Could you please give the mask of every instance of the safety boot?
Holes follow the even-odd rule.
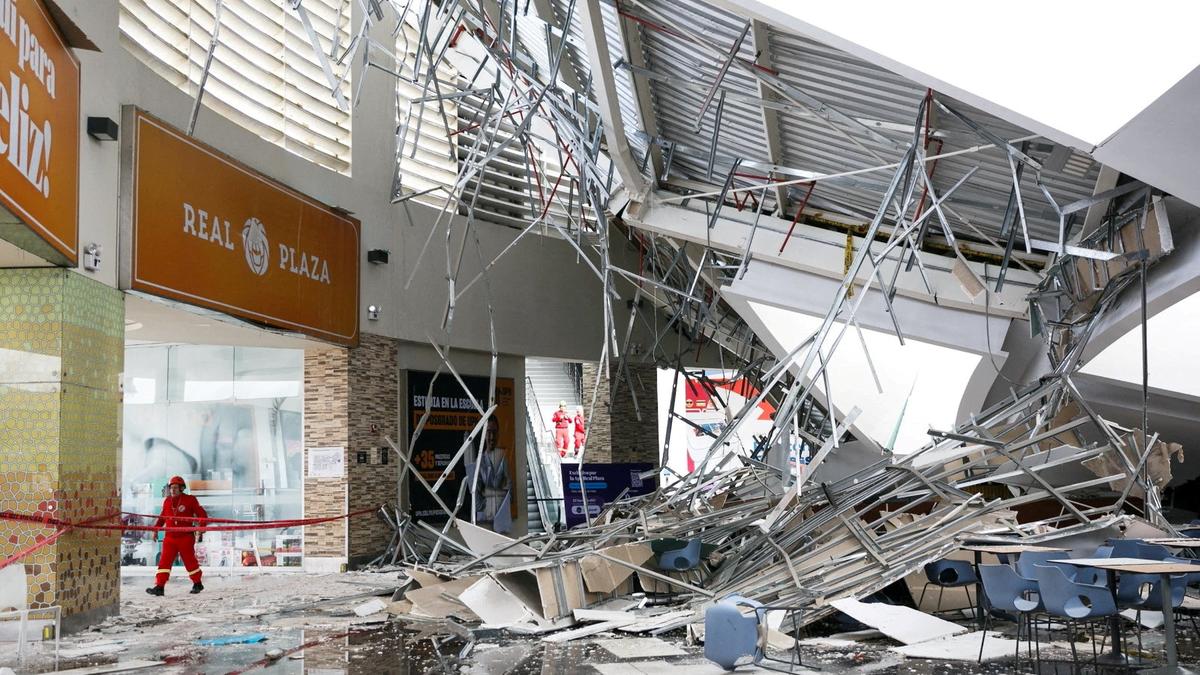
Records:
[[[191,594],[195,594],[199,593],[204,590],[204,586],[200,583],[194,583],[192,588],[190,591]]]
[[[145,589],[148,594],[155,596],[164,596],[165,591],[163,586],[156,585]]]

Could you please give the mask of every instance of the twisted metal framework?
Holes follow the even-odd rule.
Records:
[[[448,292],[442,328],[452,330],[458,300],[481,284],[489,299],[488,272],[529,233],[559,237],[572,246],[602,286],[603,332],[600,363],[613,396],[627,385],[630,359],[648,360],[686,375],[685,359],[711,344],[727,367],[756,382],[758,391],[714,439],[714,446],[732,440],[764,399],[777,405],[774,425],[760,443],[744,452],[708,455],[696,470],[644,497],[617,499],[584,528],[521,538],[510,546],[537,544],[537,558],[506,565],[502,551],[479,556],[448,535],[471,489],[465,480],[453,506],[435,495],[495,408],[495,330],[489,400],[472,401],[482,419],[440,479],[431,485],[411,465],[412,446],[394,448],[402,464],[402,482],[410,471],[446,511],[447,523],[439,529],[399,513],[386,515],[398,532],[382,562],[419,561],[460,574],[487,569],[525,570],[599,556],[674,586],[681,604],[694,611],[713,598],[735,592],[771,604],[805,608],[802,624],[832,612],[828,600],[872,593],[951,551],[963,536],[1014,536],[1029,542],[1107,527],[1135,511],[1162,527],[1157,479],[1146,465],[1168,447],[1147,429],[1126,430],[1095,414],[1072,380],[1089,339],[1107,310],[1173,248],[1163,206],[1153,190],[1136,182],[1060,206],[1025,135],[1009,140],[973,119],[960,105],[930,91],[920,102],[901,142],[826,104],[740,51],[752,22],[727,46],[649,0],[619,2],[618,14],[711,55],[715,78],[687,85],[704,91],[696,125],[712,116],[711,145],[690,147],[646,132],[622,133],[609,64],[649,81],[671,78],[625,59],[607,59],[599,0],[574,0],[531,14],[529,1],[360,0],[362,21],[350,44],[327,54],[313,35],[313,45],[337,93],[336,67],[357,59],[420,87],[421,95],[404,102],[396,132],[398,164],[392,201],[441,198],[440,212],[428,238],[445,237]],[[897,339],[904,343],[903,317],[892,307],[900,274],[916,274],[930,287],[921,253],[934,242],[950,253],[968,296],[1001,292],[1009,266],[1023,267],[1035,251],[1046,255],[1040,283],[1029,296],[1029,320],[1050,354],[1051,371],[952,430],[930,430],[931,442],[907,456],[886,456],[840,480],[809,485],[808,478],[845,441],[858,409],[840,419],[813,394],[818,383],[829,392],[829,364],[867,297],[883,298]],[[722,298],[722,288],[753,266],[752,243],[764,211],[798,202],[793,229],[818,183],[873,188],[879,199],[819,327],[787,355],[773,355]],[[878,164],[821,174],[724,155],[718,149],[724,106],[735,99],[774,109],[799,109]],[[462,264],[480,223],[476,209],[491,166],[513,152],[524,159],[528,217],[514,240],[470,279]],[[641,204],[702,204],[710,231],[730,209],[752,209],[754,219],[741,252],[677,241],[638,225]],[[939,159],[980,157],[999,152],[1012,183],[993,237],[955,208],[959,190],[976,179],[982,163],[967,168],[944,190],[932,178]],[[449,147],[458,175],[447,185],[416,193],[406,191],[402,160],[415,154],[428,106],[470,98],[477,102],[471,117],[452,120],[441,110],[441,134],[471,142]],[[698,538],[713,550],[696,577],[670,575],[611,557],[605,547],[633,541]],[[406,22],[417,28],[412,62],[395,72],[373,62],[372,26],[383,23],[399,36]],[[461,40],[474,40],[477,68],[455,84],[440,81],[437,69]],[[991,246],[1000,261],[993,289],[964,263],[972,246]],[[771,450],[799,443],[816,451],[807,475],[768,460]],[[1039,238],[1028,222],[1032,200],[1044,200],[1058,219],[1057,238]],[[978,140],[971,146],[943,153],[933,112]],[[1035,501],[1055,504],[1059,515],[1033,523],[1018,523],[1012,510]],[[622,238],[633,242],[642,261],[636,271],[616,265],[609,253]],[[534,19],[545,32],[548,55],[530,51],[520,29]],[[1101,204],[1110,204],[1100,226],[1082,233],[1076,215]],[[639,323],[656,337],[645,354],[630,354],[630,335]],[[636,289],[623,332],[617,319],[620,281]],[[757,97],[724,86],[732,72],[752,78],[761,88]],[[1059,468],[1078,464],[1094,469],[1096,478],[1064,483]],[[673,173],[672,165],[686,160],[704,166],[702,180]],[[579,21],[595,70],[580,68]],[[443,358],[443,373],[461,382],[444,348],[430,340]],[[1006,496],[985,497],[985,483],[1012,486]],[[1022,194],[1030,173],[1040,194]],[[413,277],[430,261],[422,249]],[[304,16],[303,0],[290,0],[293,10]],[[633,160],[633,144],[646,149]]]

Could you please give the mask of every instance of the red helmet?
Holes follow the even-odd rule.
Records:
[[[186,484],[184,479],[180,476],[177,475],[172,477],[169,481],[168,485],[178,485],[182,487],[186,488]]]

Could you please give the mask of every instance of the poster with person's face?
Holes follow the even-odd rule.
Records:
[[[413,467],[430,487],[441,480],[436,500],[416,476],[409,476],[409,504],[414,517],[425,521],[444,522],[447,515],[442,505],[451,510],[462,500],[455,517],[501,533],[511,532],[517,510],[516,436],[515,391],[513,378],[497,378],[495,393],[496,410],[460,455],[460,450],[481,419],[480,409],[488,409],[489,378],[478,376],[462,376],[470,396],[452,375],[409,370],[407,392],[410,438],[421,427],[413,448]],[[420,420],[429,413],[423,427]]]

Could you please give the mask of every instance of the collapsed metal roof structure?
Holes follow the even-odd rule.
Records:
[[[389,562],[407,560],[462,574],[557,569],[595,556],[671,585],[689,612],[659,629],[688,624],[701,604],[731,593],[803,610],[800,624],[833,612],[829,600],[870,594],[950,552],[962,536],[1009,535],[1031,542],[1110,526],[1133,512],[1168,530],[1159,509],[1163,456],[1179,450],[1146,428],[1126,430],[1095,414],[1072,381],[1090,335],[1117,298],[1145,283],[1146,269],[1174,248],[1161,194],[1134,180],[1097,188],[1102,168],[1089,158],[820,43],[694,0],[577,0],[487,1],[358,0],[364,10],[354,38],[347,46],[313,44],[336,93],[338,68],[354,60],[394,74],[422,92],[401,104],[394,200],[437,201],[442,212],[429,236],[447,239],[445,328],[452,331],[457,299],[488,287],[488,270],[503,263],[505,249],[473,276],[462,273],[473,233],[486,220],[520,228],[520,236],[553,235],[571,243],[602,284],[604,324],[599,358],[614,395],[637,395],[626,381],[631,358],[682,370],[684,357],[711,343],[726,364],[756,382],[759,393],[713,441],[722,445],[764,398],[778,409],[770,433],[748,453],[712,454],[695,471],[647,496],[616,501],[582,530],[528,536],[482,552],[449,535],[460,507],[475,494],[465,482],[441,529],[397,513]],[[858,410],[839,415],[816,390],[830,390],[829,362],[866,302],[884,303],[897,340],[905,341],[905,317],[892,306],[898,294],[1023,317],[1045,343],[1052,368],[954,429],[930,430],[930,442],[906,455],[886,455],[838,480],[819,481],[821,465],[846,441]],[[822,229],[846,235],[844,266],[819,328],[788,354],[772,353],[721,294],[759,261],[783,260]],[[668,575],[604,552],[609,547],[661,539],[699,539],[709,547],[704,569],[696,576]],[[450,184],[414,192],[406,187],[406,163],[425,132],[444,138],[458,174]],[[406,36],[409,61],[396,67],[378,63],[372,35],[380,25]],[[796,476],[777,452],[800,442],[815,451],[808,473]],[[620,239],[632,241],[644,260],[639,270],[624,269],[609,257]],[[630,334],[637,323],[652,329],[656,340],[643,354],[630,354]],[[474,403],[482,418],[446,472],[455,468],[495,407],[493,399]],[[1037,502],[1049,503],[1055,516],[1020,523],[1013,510]],[[446,116],[447,101],[474,110],[467,122]],[[396,449],[407,480],[412,445]],[[436,273],[436,262],[423,255],[417,272]],[[569,614],[563,605],[539,617],[548,622]],[[620,290],[634,291],[625,323]],[[1077,465],[1093,472],[1086,480],[1065,469]],[[437,343],[448,376],[459,377]],[[443,80],[453,58],[458,79]],[[303,18],[303,0],[289,0]],[[437,489],[411,472],[436,497]]]

